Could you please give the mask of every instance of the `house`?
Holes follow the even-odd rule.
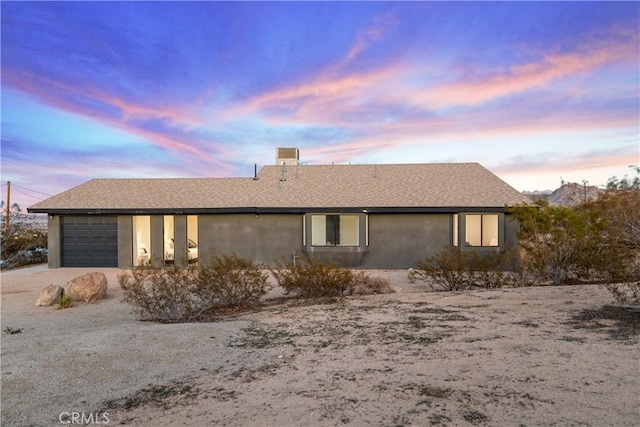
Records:
[[[345,165],[299,165],[297,149],[278,149],[276,165],[263,167],[254,177],[239,178],[123,179],[95,179],[54,196],[29,208],[30,213],[48,213],[49,267],[114,267],[127,268],[149,264],[156,267],[168,265],[189,266],[234,252],[241,257],[273,265],[274,260],[305,255],[314,260],[361,268],[408,268],[427,256],[453,245],[461,250],[494,251],[517,245],[518,223],[509,217],[506,207],[530,201],[478,163]]]

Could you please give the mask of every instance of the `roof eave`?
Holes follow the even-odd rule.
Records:
[[[505,206],[462,206],[384,207],[369,206],[353,207],[307,207],[302,206],[298,207],[227,207],[205,208],[75,208],[28,208],[28,213],[45,213],[51,215],[185,215],[208,214],[240,214],[244,213],[265,214],[291,214],[314,213],[379,213],[447,213],[470,212],[506,212],[509,208]]]

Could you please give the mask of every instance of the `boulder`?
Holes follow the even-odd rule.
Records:
[[[60,286],[50,284],[41,290],[39,297],[35,303],[35,306],[49,306],[55,303],[58,298],[62,297],[64,293],[64,289]]]
[[[98,300],[106,298],[107,292],[107,278],[103,273],[97,272],[91,272],[73,279],[67,283],[67,294],[69,294],[73,297],[74,301],[82,301],[90,303],[94,303]]]

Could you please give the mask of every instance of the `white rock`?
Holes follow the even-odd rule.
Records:
[[[49,306],[55,303],[56,300],[61,297],[64,293],[64,289],[61,287],[56,285],[50,284],[41,290],[40,294],[36,302],[35,301],[35,306]]]

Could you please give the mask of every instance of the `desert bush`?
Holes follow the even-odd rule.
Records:
[[[417,268],[409,270],[408,279],[411,283],[420,280],[428,283],[432,290],[457,291],[478,287],[489,289],[507,286],[525,286],[527,274],[514,250],[480,253],[476,251],[462,251],[454,247],[447,247],[442,251],[423,260],[417,262]]]
[[[594,202],[586,206],[596,219],[603,225],[601,234],[605,243],[603,252],[607,255],[600,258],[600,267],[608,274],[610,281],[619,281],[608,286],[618,303],[640,305],[640,166],[631,166],[636,176],[632,179],[625,175],[621,180],[614,177],[609,180],[605,192]]]
[[[140,268],[127,271],[118,275],[119,284],[124,291],[124,301],[132,306],[134,311],[143,319],[170,323],[198,321],[223,309],[255,306],[269,289],[267,274],[260,271],[260,266],[231,254],[231,256],[215,257],[209,265],[202,266],[199,270],[172,268],[159,269],[147,268]]]
[[[487,254],[481,257],[476,255],[477,260],[474,261],[470,269],[470,276],[472,285],[487,289],[499,288],[508,285],[508,278],[505,274],[503,260],[502,252],[495,253]]]
[[[133,310],[142,319],[170,323],[197,321],[206,312],[212,309],[215,305],[215,298],[210,295],[203,295],[199,290],[197,272],[191,270],[174,268],[158,269],[145,267],[126,271],[118,274],[118,281],[124,292],[123,301],[132,306]]]
[[[554,285],[564,284],[570,279],[578,279],[584,281],[602,281],[624,283],[633,288],[640,274],[636,263],[637,253],[640,249],[640,168],[634,167],[636,178],[610,179],[606,189],[595,199],[574,207],[549,206],[546,202],[540,201],[533,205],[516,206],[511,212],[520,224],[520,242],[525,251],[525,259],[530,272],[537,276],[538,281],[551,280]]]
[[[306,299],[324,297],[335,297],[342,296],[346,294],[351,295],[355,292],[357,285],[354,274],[351,270],[341,268],[334,264],[330,264],[326,265],[321,262],[313,262],[308,259],[304,258],[294,264],[294,263],[284,259],[275,263],[275,268],[270,269],[271,273],[277,282],[284,290],[286,294],[292,293],[296,296],[301,297]]]
[[[617,302],[622,305],[626,304],[635,305],[640,305],[640,280],[635,280],[637,281],[612,284],[610,284],[607,286],[609,290],[613,295]]]
[[[537,276],[531,273],[530,260],[520,255],[520,250],[511,248],[502,253],[502,268],[505,278],[506,284],[515,287],[523,287],[532,286],[537,283]]]
[[[353,274],[353,279],[355,287],[353,293],[361,295],[378,294],[394,293],[395,291],[391,285],[390,280],[387,278],[372,276],[363,271],[359,271]]]
[[[520,224],[520,243],[524,249],[530,270],[540,281],[550,280],[554,285],[564,284],[568,278],[584,276],[587,269],[588,261],[593,255],[597,233],[586,215],[572,208],[559,206],[551,206],[545,201],[540,201],[533,205],[524,205],[515,207],[511,212]]]
[[[200,268],[198,279],[199,294],[213,295],[215,304],[222,307],[248,307],[258,305],[261,299],[271,288],[268,282],[268,275],[261,270],[261,266],[255,264],[251,261],[240,258],[235,254],[214,258],[211,264]]]
[[[428,283],[433,290],[458,291],[468,289],[472,286],[471,274],[472,266],[469,258],[473,252],[463,252],[458,249],[453,247],[449,247],[438,253],[416,263],[417,268],[409,271],[409,281],[413,283],[418,280]]]

